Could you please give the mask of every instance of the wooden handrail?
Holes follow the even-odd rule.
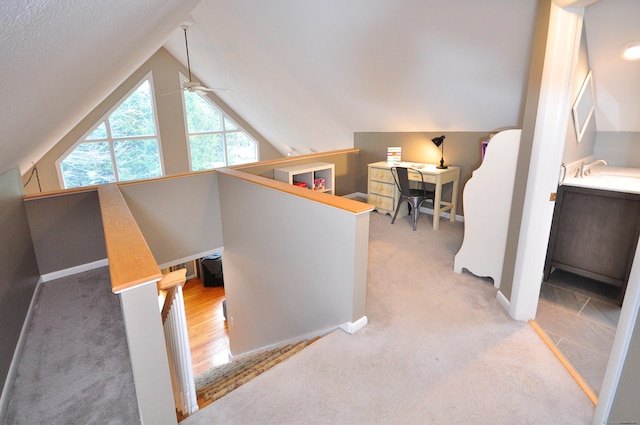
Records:
[[[164,297],[161,312],[162,323],[164,323],[169,313],[177,288],[183,286],[186,282],[186,269],[179,269],[163,275],[161,280],[157,282],[157,287],[160,295]]]
[[[350,212],[354,214],[359,214],[372,211],[374,207],[372,205],[360,202],[354,200],[304,188],[296,186],[283,182],[229,168],[221,168],[217,170],[219,173],[229,175],[237,178],[298,196]]]
[[[145,283],[159,281],[162,277],[160,270],[136,222],[116,184],[99,185],[98,191],[104,231],[106,247],[113,292],[118,293]]]

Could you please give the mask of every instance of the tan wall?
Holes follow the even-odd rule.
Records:
[[[441,148],[436,147],[431,141],[432,138],[445,134],[444,151],[445,164],[459,166],[461,170],[458,198],[460,207],[457,214],[463,215],[462,191],[466,182],[471,176],[472,172],[481,165],[481,142],[489,138],[490,131],[480,132],[457,132],[446,131],[440,132],[359,132],[354,134],[354,147],[360,149],[360,164],[357,183],[357,191],[367,194],[367,164],[385,160],[387,147],[394,146],[402,147],[402,161],[437,164],[441,157]],[[451,195],[451,187],[443,187],[443,199],[447,200]]]
[[[187,70],[165,49],[161,48],[110,95],[49,151],[36,165],[42,190],[46,192],[61,189],[56,168],[55,161],[67,152],[74,144],[88,133],[100,118],[106,114],[151,71],[153,76],[161,149],[165,175],[171,175],[189,172],[188,149],[181,97],[179,93],[163,95],[180,89],[179,71],[187,75]],[[213,93],[208,93],[209,97],[226,113],[258,141],[260,146],[260,160],[269,160],[283,156],[263,137]],[[26,194],[39,192],[35,177],[24,190]],[[23,177],[25,183],[32,170],[30,170]]]

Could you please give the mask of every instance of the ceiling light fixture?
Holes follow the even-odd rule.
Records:
[[[640,59],[640,41],[636,41],[626,45],[623,55],[623,58],[627,60],[636,60]]]

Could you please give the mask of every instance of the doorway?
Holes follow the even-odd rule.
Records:
[[[552,272],[547,280],[542,282],[536,318],[537,323],[577,371],[595,395],[599,396],[620,316],[619,298],[621,289],[562,270],[557,269]]]

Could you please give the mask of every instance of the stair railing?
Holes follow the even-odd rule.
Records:
[[[194,414],[198,408],[187,327],[183,293],[182,288],[186,281],[186,269],[179,269],[163,275],[162,279],[158,282],[159,300],[169,363],[174,399],[177,410],[184,415]]]

